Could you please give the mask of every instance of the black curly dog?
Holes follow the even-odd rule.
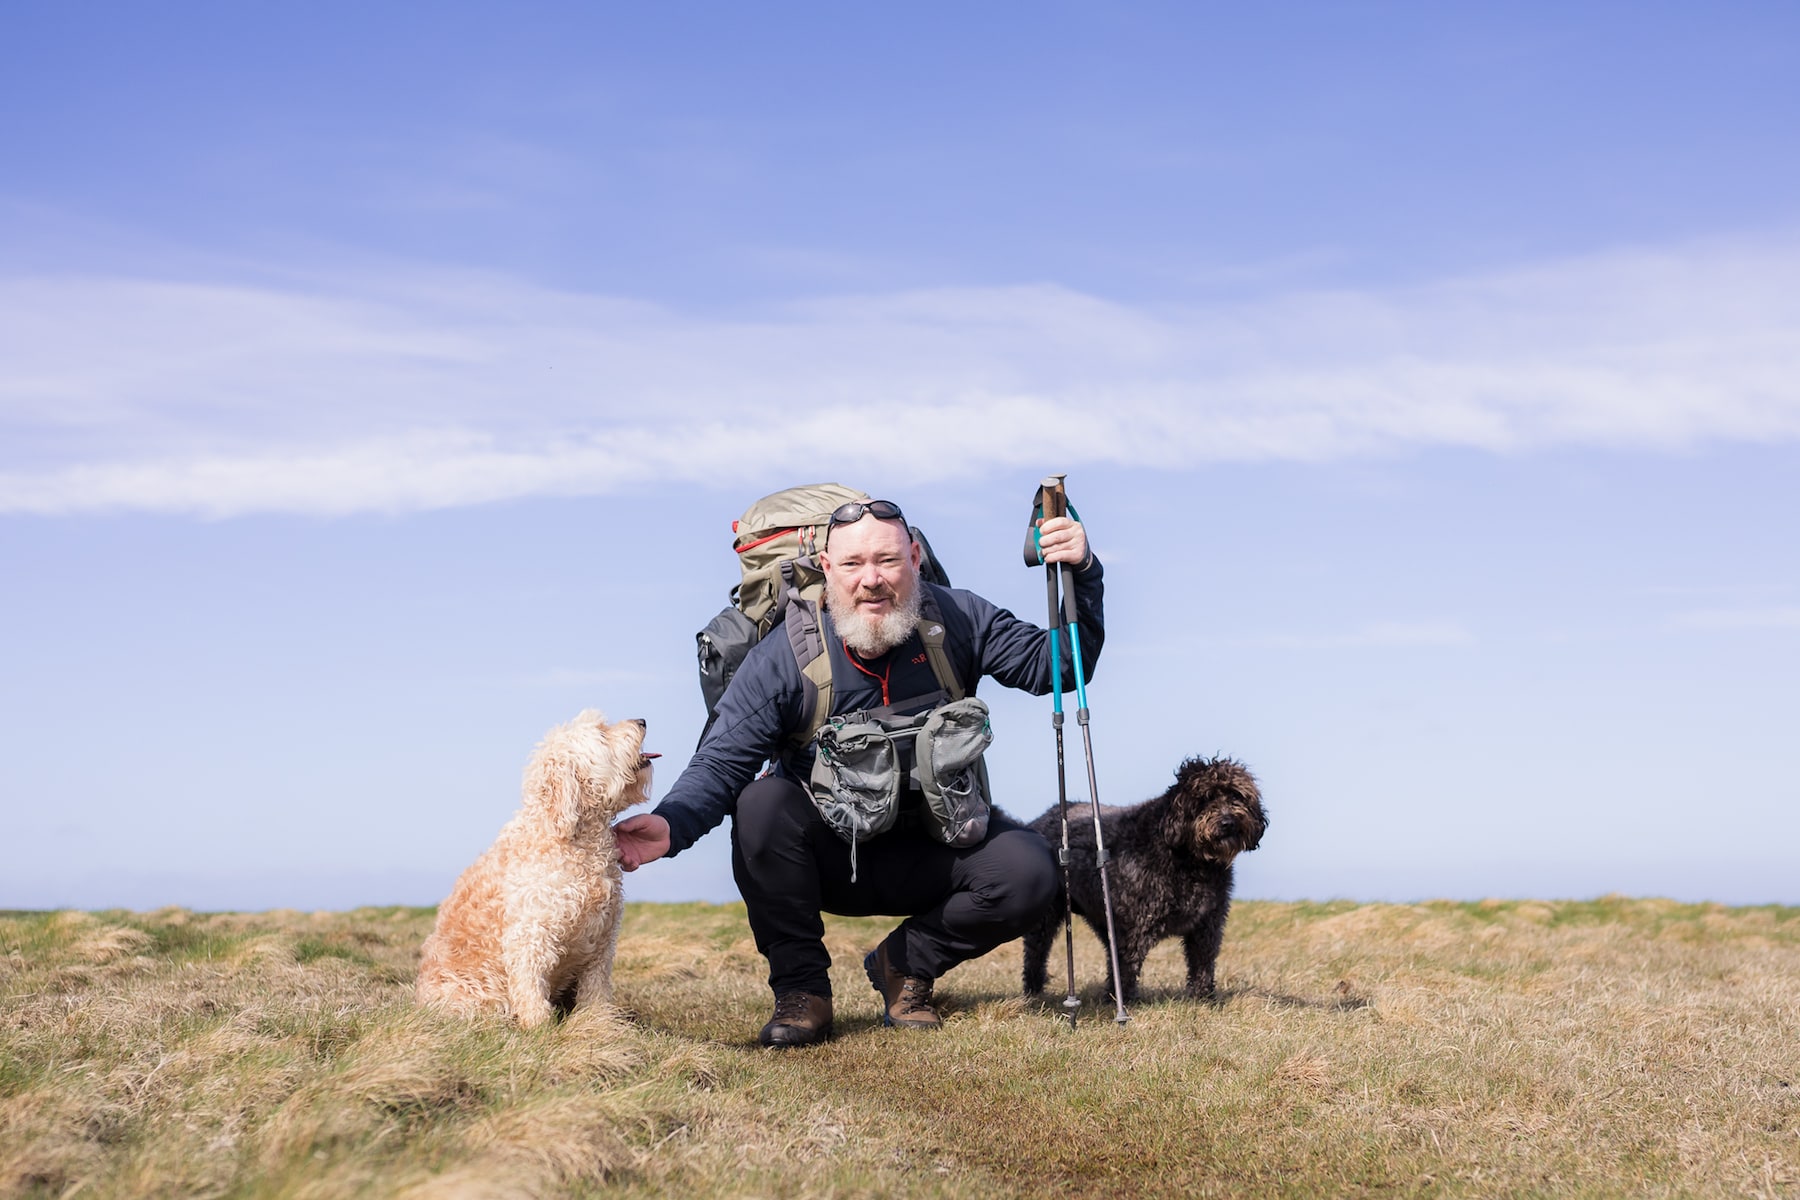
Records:
[[[1166,937],[1181,936],[1187,962],[1187,995],[1199,999],[1213,995],[1214,971],[1229,910],[1235,855],[1256,849],[1268,824],[1257,785],[1249,770],[1231,758],[1188,759],[1177,769],[1175,782],[1163,795],[1132,807],[1100,806],[1125,1001],[1136,1000],[1140,972],[1151,947]],[[1100,878],[1096,868],[1091,804],[1069,806],[1070,876],[1074,910],[1106,945],[1106,922]],[[1061,886],[1041,925],[1024,936],[1023,987],[1027,996],[1042,992],[1047,981],[1046,963],[1065,918],[1065,902]],[[1055,849],[1061,846],[1061,813],[1054,807],[1030,823]],[[1107,989],[1114,995],[1109,954]]]

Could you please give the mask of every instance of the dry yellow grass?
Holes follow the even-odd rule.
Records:
[[[400,908],[317,914],[0,913],[0,1197],[45,1196],[1099,1196],[1103,1195],[1800,1196],[1800,911],[1609,899],[1597,902],[1390,905],[1241,903],[1227,931],[1217,1004],[1183,1001],[1177,944],[1153,954],[1132,1023],[1118,1029],[1095,989],[1100,952],[1082,936],[1084,1023],[1071,1032],[1058,1003],[1018,999],[1016,946],[960,968],[939,984],[950,1017],[938,1035],[883,1030],[858,962],[887,922],[830,920],[840,1036],[814,1051],[761,1052],[751,1040],[769,1010],[762,966],[737,905],[639,905],[629,908],[617,967],[618,1007],[529,1032],[422,1011],[409,1003],[409,982],[431,911]]]

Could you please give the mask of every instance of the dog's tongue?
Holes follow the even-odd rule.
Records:
[[[641,757],[645,759],[656,759],[662,756],[659,752],[642,752]]]

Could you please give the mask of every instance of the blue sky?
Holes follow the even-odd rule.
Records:
[[[692,639],[731,586],[730,521],[757,495],[830,478],[900,500],[961,583],[1036,619],[1043,589],[1016,551],[1035,480],[1063,470],[1108,569],[1109,640],[1091,696],[1101,799],[1126,803],[1160,791],[1183,756],[1231,752],[1258,772],[1273,820],[1269,840],[1240,866],[1240,896],[1372,898],[1635,895],[1799,904],[1800,570],[1792,515],[1800,498],[1800,15],[1786,5],[922,5],[404,7],[8,3],[0,24],[0,906],[311,908],[436,900],[509,815],[532,743],[585,705],[649,719],[667,790],[699,731]],[[995,691],[994,782],[1005,807],[1032,816],[1055,798],[1048,702]],[[733,898],[723,831],[630,879],[636,899]]]

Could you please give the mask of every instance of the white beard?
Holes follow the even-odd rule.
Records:
[[[825,592],[826,605],[837,631],[847,646],[859,656],[866,659],[878,657],[909,638],[919,623],[921,604],[921,583],[915,576],[909,596],[884,616],[873,618],[859,611],[854,603],[846,598],[840,599],[837,589],[828,585]]]

